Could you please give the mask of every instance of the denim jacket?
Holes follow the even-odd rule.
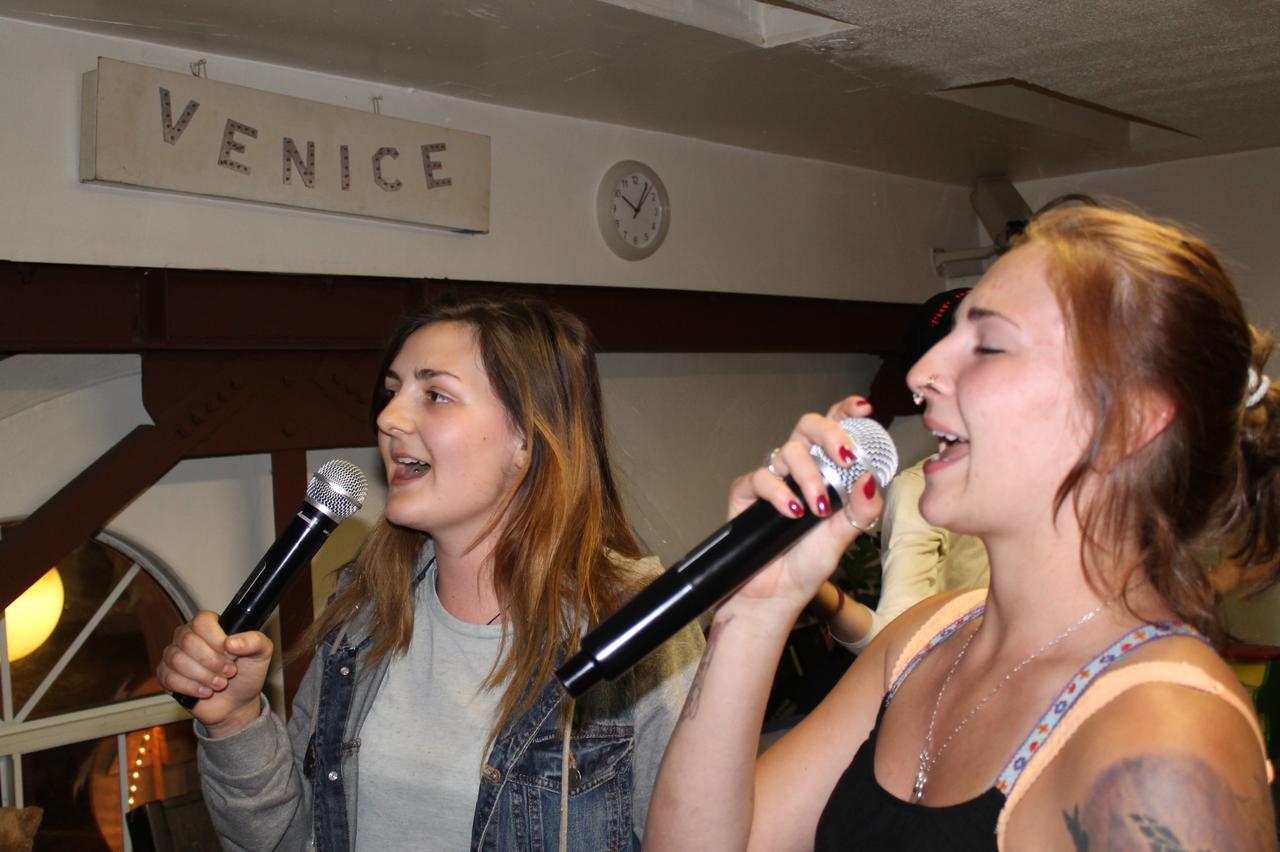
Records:
[[[329,637],[319,649],[296,695],[288,727],[265,708],[259,719],[235,735],[212,741],[198,723],[199,753],[206,802],[225,849],[250,851],[312,849],[322,852],[350,852],[354,843],[361,727],[390,661],[364,673],[371,642],[363,612],[347,629]],[[628,676],[592,689],[575,713],[570,740],[568,849],[589,852],[636,849],[658,765],[702,650],[702,634],[695,623],[673,638]],[[538,851],[559,849],[563,744],[559,711],[563,693],[554,681],[543,686],[531,709],[499,732],[482,769],[471,837],[472,852]]]

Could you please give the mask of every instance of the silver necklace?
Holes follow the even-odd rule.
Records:
[[[976,627],[967,637],[940,688],[932,710],[924,742],[919,757],[918,769],[910,800],[913,804],[923,800],[925,788],[932,770],[954,738],[1014,675],[1045,652],[1062,641],[1101,612],[1103,606],[1099,605],[1012,667],[970,711],[956,724],[934,754],[930,757],[934,736],[935,723],[943,697],[977,631]]]

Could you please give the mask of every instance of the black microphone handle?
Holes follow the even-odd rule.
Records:
[[[310,562],[338,523],[310,503],[304,501],[300,509],[264,555],[219,617],[219,624],[227,635],[261,628],[301,570]],[[189,710],[199,701],[199,697],[172,692],[174,699]]]
[[[577,698],[602,679],[614,680],[713,605],[730,595],[824,518],[809,512],[798,518],[786,517],[765,500],[759,500],[721,527],[681,561],[654,580],[621,609],[584,637],[580,651],[556,670],[556,677],[571,697]],[[826,489],[833,508],[843,505],[844,497],[830,484]],[[789,476],[785,482],[798,495],[801,490]]]

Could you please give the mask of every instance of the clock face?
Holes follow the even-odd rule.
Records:
[[[616,183],[612,206],[613,223],[619,235],[626,242],[638,248],[647,248],[657,236],[659,229],[665,218],[665,206],[651,180],[642,173],[634,172],[624,176]]]
[[[604,241],[620,257],[630,260],[638,260],[648,256],[657,250],[665,238],[670,220],[670,204],[663,182],[652,169],[636,161],[623,161],[612,167],[604,176],[599,187],[597,201],[597,219]]]

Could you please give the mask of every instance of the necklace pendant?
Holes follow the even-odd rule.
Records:
[[[921,769],[917,773],[910,800],[911,803],[919,803],[923,798],[925,785],[927,781],[927,774],[925,770]]]

